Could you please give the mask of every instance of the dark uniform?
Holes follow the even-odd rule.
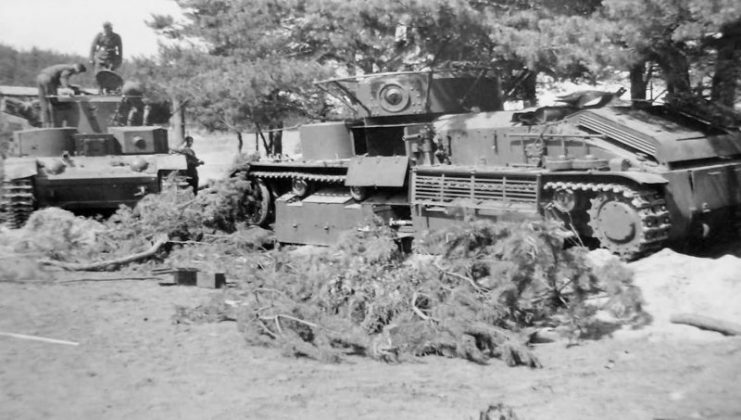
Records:
[[[122,99],[118,106],[113,118],[118,124],[132,126],[149,125],[148,110],[149,112],[148,102],[143,98],[144,92],[144,87],[140,82],[134,81],[127,81],[123,86],[121,91]]]
[[[85,65],[79,64],[61,64],[45,68],[37,77],[38,94],[41,107],[41,121],[43,127],[52,127],[54,124],[53,110],[52,105],[56,103],[56,98],[49,98],[49,96],[56,96],[58,87],[70,88],[69,79],[72,75],[86,71]]]
[[[191,147],[193,140],[189,135],[185,140],[186,145],[178,150],[179,153],[185,155],[187,168],[186,171],[186,176],[189,178],[188,181],[193,190],[194,194],[197,194],[199,182],[197,167],[203,164],[203,161],[199,160]]]
[[[103,32],[97,34],[92,44],[90,52],[90,62],[95,65],[96,71],[103,70],[114,70],[121,66],[123,53],[122,50],[122,41],[120,36],[116,33],[112,31],[112,27],[109,23],[105,23]]]

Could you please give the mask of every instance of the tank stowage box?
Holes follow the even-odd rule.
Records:
[[[14,133],[14,139],[10,146],[9,154],[12,156],[42,156],[46,157],[57,156],[61,156],[64,152],[73,153],[75,149],[74,134],[78,131],[74,128],[41,128],[19,131]]]

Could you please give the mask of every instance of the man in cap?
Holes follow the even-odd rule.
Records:
[[[92,44],[90,52],[90,63],[95,66],[97,70],[114,70],[121,66],[123,53],[121,37],[112,30],[112,24],[106,21],[103,25],[103,32],[97,34]]]
[[[174,148],[173,152],[185,155],[187,167],[186,176],[188,178],[188,182],[192,188],[195,195],[197,195],[199,183],[199,179],[197,167],[204,164],[203,160],[198,159],[192,147],[194,139],[191,135],[184,138],[184,146],[180,148]]]
[[[53,110],[52,105],[57,102],[56,96],[59,87],[70,89],[72,88],[69,82],[69,78],[73,75],[81,73],[86,71],[84,64],[79,63],[77,64],[61,64],[48,67],[42,70],[37,78],[38,94],[41,107],[41,121],[43,127],[53,127],[54,123]]]

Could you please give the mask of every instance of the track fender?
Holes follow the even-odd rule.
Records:
[[[652,173],[635,171],[622,171],[620,172],[614,172],[610,174],[612,174],[626,178],[640,184],[667,184],[668,180],[661,175]]]
[[[38,167],[37,158],[14,158],[6,159],[4,163],[4,179],[7,181],[15,180],[37,175],[38,171]]]
[[[187,170],[187,165],[186,160],[184,155],[176,154],[172,154],[168,155],[156,155],[156,164],[157,170]]]

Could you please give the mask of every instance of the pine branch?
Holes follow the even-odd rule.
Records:
[[[110,269],[125,264],[137,261],[151,257],[157,253],[163,245],[169,242],[168,237],[160,237],[148,250],[123,257],[111,260],[87,264],[75,263],[68,263],[60,261],[45,259],[39,261],[39,264],[59,267],[69,271],[96,271],[106,269]]]
[[[470,278],[457,273],[452,272],[448,271],[443,268],[435,261],[432,265],[444,274],[467,282],[479,293],[483,294],[486,292],[479,286],[478,286],[474,280]]]

